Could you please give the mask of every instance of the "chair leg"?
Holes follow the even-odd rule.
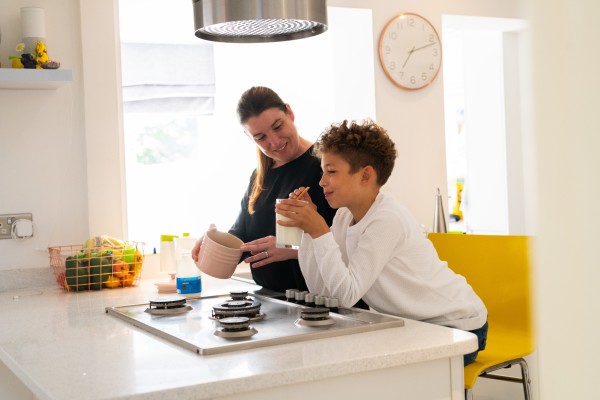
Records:
[[[532,396],[531,389],[531,381],[529,373],[527,362],[523,359],[522,358],[520,362],[519,360],[519,366],[520,364],[522,378],[524,394],[525,400],[531,400]]]
[[[496,365],[485,370],[478,377],[518,383],[521,383],[523,387],[523,391],[525,400],[532,400],[531,381],[527,362],[523,358],[519,358]],[[505,368],[509,368],[514,365],[519,365],[521,369],[521,378],[492,374],[492,372]],[[467,389],[465,389],[465,396],[466,400],[472,400],[472,393],[471,398],[467,398]]]
[[[473,393],[472,389],[465,389],[465,400],[473,400]]]

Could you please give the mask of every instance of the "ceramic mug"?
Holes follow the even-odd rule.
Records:
[[[204,273],[213,277],[221,279],[227,279],[232,276],[240,260],[242,253],[240,249],[244,242],[238,238],[226,232],[216,231],[207,231],[204,236],[200,249],[196,266]]]

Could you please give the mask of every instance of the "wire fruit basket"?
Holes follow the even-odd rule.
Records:
[[[48,247],[50,262],[57,284],[62,288],[68,291],[100,290],[106,288],[114,288],[135,286],[139,284],[144,256],[143,243],[132,242],[134,243],[119,242],[119,245],[104,245],[92,246],[87,241],[85,245],[72,245]]]

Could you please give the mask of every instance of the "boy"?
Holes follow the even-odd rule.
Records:
[[[484,348],[487,334],[487,311],[483,303],[463,277],[449,269],[447,263],[440,260],[433,245],[423,234],[418,223],[406,208],[380,190],[391,174],[397,154],[395,146],[383,128],[371,121],[361,124],[345,121],[331,127],[323,133],[315,145],[316,154],[321,158],[322,177],[319,183],[330,206],[338,210],[330,229],[325,221],[316,211],[308,195],[301,201],[295,200],[300,188],[291,193],[289,199],[277,205],[276,212],[291,218],[290,222],[277,222],[282,225],[299,227],[304,230],[299,256],[300,267],[311,292],[338,298],[341,307],[350,307],[361,298],[372,308],[380,312],[469,331],[478,335],[480,351]],[[477,351],[465,356],[465,365],[475,360]]]

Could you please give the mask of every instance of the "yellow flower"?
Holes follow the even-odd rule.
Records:
[[[20,43],[16,45],[16,51],[18,52],[22,52],[24,49],[25,48],[25,44],[24,43]]]

